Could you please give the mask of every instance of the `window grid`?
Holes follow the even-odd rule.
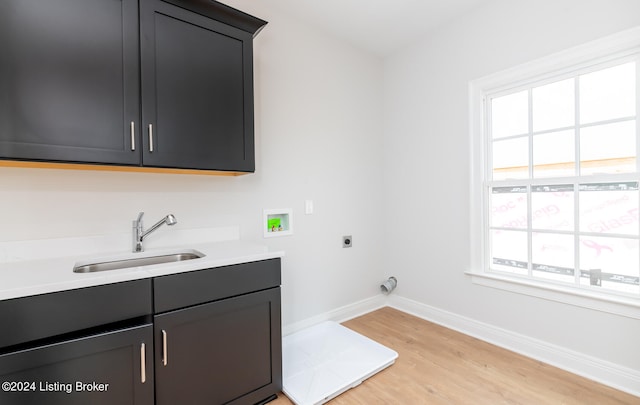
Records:
[[[638,99],[640,94],[640,59],[637,55],[633,57],[636,69],[635,115],[585,123],[581,123],[580,76],[592,72],[629,62],[629,58],[610,62],[587,71],[576,71],[570,77],[566,74],[562,77],[557,76],[533,83],[515,91],[498,93],[485,97],[485,122],[487,126],[485,133],[488,139],[486,152],[487,160],[485,182],[485,201],[489,202],[485,207],[491,207],[492,190],[499,187],[526,187],[526,229],[496,226],[493,222],[493,211],[487,210],[487,224],[485,236],[488,242],[487,270],[502,272],[494,269],[494,263],[492,231],[526,232],[527,240],[527,277],[542,280],[534,275],[533,234],[569,235],[573,236],[573,286],[584,287],[581,281],[582,274],[581,257],[581,238],[588,236],[640,241],[640,221],[637,221],[637,229],[635,235],[591,232],[581,229],[580,210],[581,185],[613,182],[626,183],[636,183],[635,194],[640,192],[637,184],[640,179],[640,129],[638,123],[640,112],[640,103]],[[635,120],[635,173],[595,174],[583,175],[581,153],[581,129]],[[574,122],[572,126],[534,131],[534,116],[533,89],[565,79],[573,78],[574,98]],[[533,219],[533,187],[541,185],[555,186],[570,183],[573,189],[573,230],[543,229],[534,228]],[[558,177],[535,177],[534,152],[534,138],[540,135],[563,131],[572,130],[574,134],[574,146],[573,175]],[[492,132],[492,98],[527,90],[527,133],[505,136],[494,139]],[[509,179],[493,179],[493,152],[495,143],[526,138],[528,146],[527,178]],[[638,261],[640,264],[640,249],[638,249]],[[640,292],[631,295],[640,296]]]
[[[574,191],[573,197],[574,203],[574,261],[575,265],[574,278],[574,284],[579,287],[580,283],[580,239],[579,235],[580,227],[580,196],[577,181],[573,183]],[[574,80],[574,104],[575,108],[574,113],[574,124],[576,125],[574,142],[575,169],[574,175],[579,176],[581,172],[580,136],[581,132],[580,124],[580,78],[578,75]]]

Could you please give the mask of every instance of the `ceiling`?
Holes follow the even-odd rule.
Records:
[[[479,6],[493,0],[314,0],[269,0],[272,4],[288,14],[315,26],[357,46],[383,57],[411,42],[414,38],[424,35]]]

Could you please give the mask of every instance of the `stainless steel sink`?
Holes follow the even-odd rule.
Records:
[[[140,257],[136,257],[114,260],[108,260],[92,263],[78,263],[73,267],[73,272],[78,273],[88,273],[128,268],[153,265],[176,262],[201,258],[206,256],[200,252],[193,250],[178,252],[153,256]]]

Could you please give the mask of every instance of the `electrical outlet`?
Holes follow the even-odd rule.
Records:
[[[352,236],[350,235],[346,236],[343,236],[342,239],[342,247],[344,248],[348,248],[352,247]]]

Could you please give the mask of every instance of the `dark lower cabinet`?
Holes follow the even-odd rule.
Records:
[[[0,355],[0,381],[2,385],[0,392],[0,405],[115,405],[150,405],[154,403],[153,347],[153,329],[151,324],[140,326],[33,348],[7,354]]]
[[[256,404],[272,397],[282,389],[281,308],[281,261],[277,258],[137,280],[0,301],[0,405],[189,405]]]
[[[271,396],[282,388],[281,365],[280,287],[165,313],[154,317],[154,325],[156,356],[156,405],[190,404],[255,404]]]

